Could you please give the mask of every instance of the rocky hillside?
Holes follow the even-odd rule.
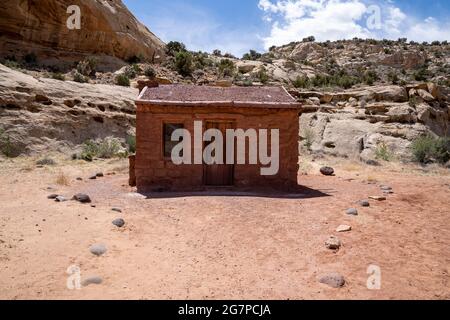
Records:
[[[73,148],[89,139],[105,138],[111,136],[124,139],[128,134],[133,133],[135,125],[135,109],[134,100],[137,94],[137,89],[101,84],[95,85],[43,78],[36,78],[0,65],[0,127],[3,131],[2,140],[8,139],[11,156],[52,151],[73,152]]]
[[[121,0],[6,0],[2,0],[0,4],[0,57],[18,61],[29,60],[36,60],[41,65],[51,66],[58,69],[68,67],[87,57],[97,57],[102,67],[107,68],[113,68],[124,64],[121,60],[134,59],[139,56],[149,61],[160,60],[164,53],[163,48],[164,44],[131,14]],[[81,28],[77,30],[68,30],[66,23],[69,16],[66,9],[71,5],[78,5],[81,10]]]

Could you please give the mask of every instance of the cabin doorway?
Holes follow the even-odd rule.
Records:
[[[234,183],[234,165],[225,164],[226,162],[226,129],[235,129],[235,122],[206,121],[206,130],[211,129],[217,129],[221,131],[224,138],[223,149],[223,164],[216,164],[210,165],[204,164],[204,181],[205,185],[210,186],[232,186]],[[205,146],[212,142],[207,142]]]

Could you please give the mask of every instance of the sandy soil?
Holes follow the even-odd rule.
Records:
[[[32,158],[0,161],[0,298],[7,299],[248,299],[450,299],[450,174],[448,170],[415,168],[392,165],[376,168],[331,159],[314,162],[302,161],[302,171],[310,174],[299,174],[299,182],[311,190],[302,194],[281,195],[216,192],[194,194],[156,194],[149,198],[136,194],[127,184],[126,164],[124,160],[98,161],[91,164],[58,160],[59,165],[37,168]],[[102,277],[104,283],[70,291],[66,286],[67,268],[72,265],[80,266],[82,279],[95,274]],[[57,193],[70,197],[77,192],[89,193],[96,208],[71,201],[60,203],[47,199],[48,194]],[[340,272],[348,281],[342,289],[332,289],[318,282],[318,276],[328,272]],[[369,208],[359,207],[355,202],[373,195],[381,195],[379,184],[391,185],[395,193],[382,202],[372,201]],[[372,264],[378,265],[382,272],[382,290],[367,290],[367,267]],[[330,235],[337,235],[344,244],[337,253],[327,249],[323,243]],[[336,167],[336,177],[326,177],[316,174],[321,164],[330,164]],[[109,248],[105,255],[97,257],[88,252],[92,243],[103,243]],[[341,224],[352,225],[352,232],[338,234],[334,230]],[[117,217],[125,218],[126,226],[119,229],[110,222]],[[346,216],[345,210],[351,207],[359,208],[359,216]],[[86,178],[99,170],[106,176],[93,181]],[[122,213],[111,211],[113,207],[122,208]]]

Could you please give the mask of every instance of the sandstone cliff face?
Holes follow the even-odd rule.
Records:
[[[126,60],[133,56],[142,56],[150,61],[154,61],[163,55],[163,43],[131,14],[121,0],[3,0],[0,4],[0,56],[15,56],[19,58],[28,53],[36,53],[40,64],[69,66],[87,56],[100,56],[102,62],[114,67],[119,64],[118,59]],[[81,30],[68,30],[66,23],[69,16],[66,9],[71,5],[78,5],[81,10]]]
[[[75,148],[89,139],[105,138],[111,136],[123,138],[134,131],[135,123],[135,109],[134,100],[137,95],[137,89],[106,85],[82,84],[70,81],[64,81],[42,78],[36,79],[31,76],[8,68],[0,64],[0,127],[11,141],[13,149],[13,155],[37,153],[57,150],[69,153]]]

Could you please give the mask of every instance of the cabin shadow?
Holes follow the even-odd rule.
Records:
[[[320,190],[312,189],[308,187],[300,185],[288,191],[283,191],[265,188],[256,188],[248,189],[220,187],[209,187],[201,189],[188,191],[170,191],[162,189],[149,192],[138,192],[143,195],[148,199],[165,199],[174,198],[197,197],[206,197],[210,196],[219,197],[254,197],[280,199],[306,199],[324,197],[330,197],[334,190]]]

